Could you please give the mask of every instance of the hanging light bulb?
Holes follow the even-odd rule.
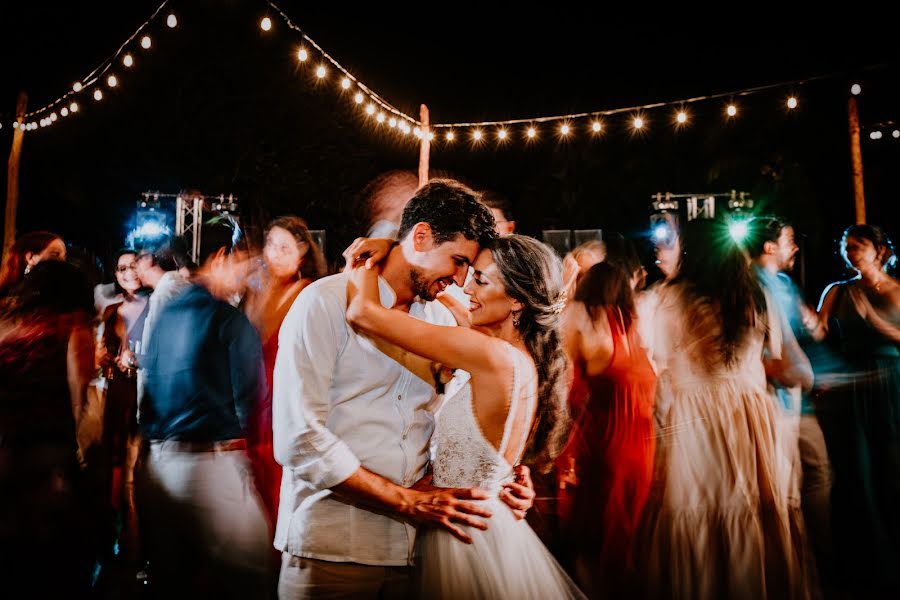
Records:
[[[370,116],[374,114],[376,109],[374,105],[370,103],[366,107],[366,113]]]
[[[67,107],[63,107],[60,112],[61,116],[63,117],[67,117],[69,113],[69,111]]]
[[[131,54],[126,54],[123,58],[123,65],[128,68],[132,67],[134,63],[133,58]]]
[[[177,25],[178,21],[176,16],[174,13],[170,13],[167,18],[166,23],[169,28],[175,28]]]
[[[342,80],[341,85],[342,89],[346,90],[350,88],[351,86],[351,81],[346,77],[345,76]]]
[[[309,55],[307,50],[302,47],[298,50],[297,57],[300,62],[304,62],[308,59]]]
[[[473,137],[475,141],[480,141],[482,138],[482,133],[480,130],[476,129],[473,134]]]
[[[560,131],[561,135],[566,136],[570,133],[570,128],[568,124],[563,124],[560,129]]]
[[[643,118],[638,116],[634,118],[633,123],[634,128],[639,130],[642,129],[645,123]]]
[[[113,88],[117,86],[117,79],[115,75],[110,75],[107,80],[107,83],[110,88]]]
[[[455,139],[455,135],[453,131],[450,131],[446,133],[445,137],[447,141],[452,141]]]
[[[396,118],[391,117],[388,122],[389,127],[394,128],[396,127],[397,123],[397,122]]]
[[[362,104],[362,103],[364,99],[363,94],[359,93],[357,93],[354,98],[354,99],[357,104]]]
[[[794,109],[798,106],[798,101],[796,97],[792,96],[787,99],[787,105],[788,109]]]
[[[270,18],[269,17],[265,17],[260,21],[260,26],[263,31],[270,31],[272,27],[272,22]]]
[[[497,135],[499,140],[503,141],[507,139],[507,131],[504,129],[500,129]]]
[[[98,101],[102,100],[103,96],[102,90],[98,89],[96,91],[95,89],[93,96],[96,101]]]
[[[384,122],[385,120],[385,116],[383,113],[379,113],[376,117],[376,121],[380,124]]]
[[[319,79],[323,79],[326,75],[327,71],[326,67],[323,65],[319,65],[316,70],[316,75]]]
[[[432,141],[434,139],[435,135],[434,133],[429,131],[427,135],[427,139],[430,141]]]
[[[70,112],[73,113],[77,113],[79,109],[79,107],[77,103],[76,102],[72,102],[69,107]]]
[[[49,118],[50,118],[51,121],[55,122],[58,118],[57,114],[54,112],[52,113],[51,113]]]
[[[686,123],[687,119],[687,114],[686,112],[682,110],[677,113],[676,118],[677,123],[682,124]]]
[[[729,117],[733,117],[736,116],[737,112],[737,107],[733,104],[729,104],[727,107],[726,112]]]
[[[536,136],[536,129],[533,127],[529,127],[527,131],[527,137],[530,138],[535,138]]]
[[[851,86],[851,93],[854,95],[860,95],[862,89],[860,85],[861,84],[855,83]]]
[[[74,92],[79,93],[82,89],[82,83],[80,82],[75,82],[72,88]]]
[[[142,48],[147,49],[151,48],[152,42],[150,36],[144,35],[141,40],[141,44]]]
[[[602,123],[598,121],[594,121],[591,127],[593,132],[595,133],[599,133],[602,129]]]

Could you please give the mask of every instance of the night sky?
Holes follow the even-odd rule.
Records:
[[[537,235],[543,229],[596,227],[636,234],[647,229],[651,193],[747,191],[768,210],[789,217],[805,240],[807,295],[816,298],[824,284],[842,274],[834,254],[834,239],[854,219],[846,110],[850,83],[861,82],[860,114],[863,127],[900,118],[896,38],[882,15],[857,2],[844,13],[816,10],[793,14],[755,3],[734,3],[715,13],[626,9],[559,3],[372,3],[281,2],[281,9],[362,81],[406,113],[417,115],[419,102],[427,103],[436,122],[505,119],[607,109],[694,97],[835,73],[836,77],[737,99],[739,117],[727,123],[724,99],[692,104],[690,126],[679,131],[671,124],[674,108],[647,110],[648,130],[639,136],[629,135],[626,115],[605,119],[606,133],[592,140],[581,121],[574,139],[562,144],[544,126],[540,143],[525,145],[523,128],[510,129],[511,141],[474,148],[466,141],[434,146],[431,166],[510,197],[523,232]],[[390,168],[416,168],[419,151],[413,139],[378,129],[339,87],[334,71],[324,83],[314,80],[315,53],[303,68],[295,58],[300,38],[272,13],[274,29],[263,34],[258,21],[268,13],[263,0],[178,1],[169,4],[180,20],[175,31],[165,27],[166,9],[147,31],[155,42],[149,53],[133,43],[134,69],[115,68],[120,84],[98,104],[82,93],[78,116],[24,136],[18,230],[51,229],[102,257],[121,244],[141,191],[175,192],[189,188],[238,196],[245,220],[253,226],[286,212],[306,217],[312,228],[328,230],[328,252],[333,258],[359,231],[358,191],[375,175]],[[17,91],[29,93],[29,111],[55,99],[107,57],[158,7],[158,1],[132,0],[125,2],[22,3],[1,9],[0,146],[7,157]],[[887,128],[884,139],[871,141],[865,128],[862,145],[869,219],[899,236],[894,209],[900,144]],[[787,112],[784,101],[791,91],[800,99],[797,111]]]

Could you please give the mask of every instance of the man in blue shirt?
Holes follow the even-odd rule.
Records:
[[[831,484],[830,465],[824,438],[809,394],[797,388],[786,388],[770,377],[770,387],[782,413],[781,435],[790,437],[787,424],[794,424],[793,438],[788,440],[794,446],[787,449],[799,459],[803,477],[800,493],[803,512],[820,571],[827,569],[830,555],[830,496]],[[793,227],[776,217],[756,217],[749,223],[746,247],[753,261],[754,270],[760,283],[774,301],[785,327],[796,341],[790,340],[792,347],[797,345],[808,355],[825,335],[814,311],[806,305],[799,289],[787,273],[792,270],[798,250]]]
[[[146,372],[141,428],[146,443],[139,478],[140,508],[150,568],[150,581],[161,597],[255,596],[265,594],[270,535],[260,500],[251,477],[245,437],[248,417],[266,388],[261,345],[257,333],[245,316],[226,301],[242,290],[249,264],[247,251],[232,247],[232,228],[221,224],[204,230],[201,250],[206,258],[193,281],[161,310],[142,365]]]

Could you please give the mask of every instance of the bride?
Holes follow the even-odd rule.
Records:
[[[467,545],[443,529],[426,529],[417,536],[418,591],[422,597],[461,598],[568,598],[583,597],[524,520],[517,520],[511,509],[498,498],[503,484],[513,480],[513,466],[524,460],[532,464],[545,464],[557,454],[565,431],[566,362],[557,326],[564,300],[561,263],[552,250],[532,238],[514,235],[498,239],[492,249],[482,250],[473,265],[475,275],[465,289],[470,298],[469,313],[443,292],[438,297],[465,327],[443,327],[418,320],[402,312],[384,308],[379,301],[377,269],[363,267],[355,269],[348,292],[347,320],[354,328],[378,340],[381,349],[428,382],[441,366],[459,370],[447,389],[434,432],[433,485],[443,487],[477,487],[489,492],[490,527],[485,531],[462,525],[473,542]]]

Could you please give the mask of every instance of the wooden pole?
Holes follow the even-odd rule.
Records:
[[[848,103],[851,154],[855,208],[855,216],[857,225],[866,223],[866,213],[863,180],[863,170],[860,140],[860,131],[858,109],[857,102],[855,96],[850,96]]]
[[[3,257],[4,264],[10,248],[14,244],[16,235],[16,217],[18,201],[19,185],[18,179],[22,145],[24,134],[24,119],[27,103],[27,94],[21,90],[18,95],[16,113],[16,120],[20,126],[14,130],[12,144],[8,162],[7,193],[4,226]]]
[[[429,140],[430,127],[429,110],[425,104],[421,104],[420,107],[421,132],[419,166],[418,173],[419,183],[419,187],[426,185],[430,179],[429,174],[430,146],[430,138]]]

